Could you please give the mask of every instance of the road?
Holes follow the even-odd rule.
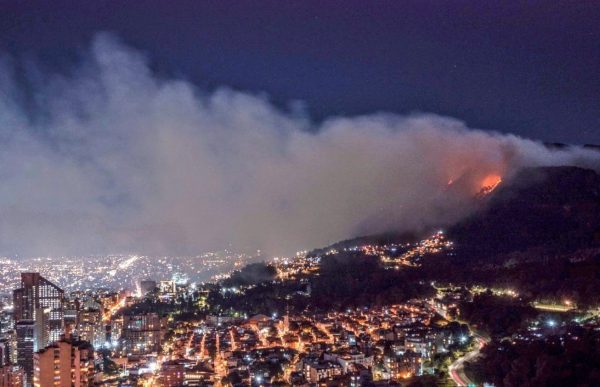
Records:
[[[450,376],[456,385],[462,387],[464,386],[475,385],[473,381],[469,379],[465,373],[464,366],[465,362],[471,361],[478,357],[481,349],[489,342],[489,339],[477,333],[472,334],[477,342],[477,347],[473,350],[467,353],[463,356],[459,358],[453,363],[448,368]]]

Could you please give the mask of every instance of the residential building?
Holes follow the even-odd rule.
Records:
[[[52,386],[69,387],[75,387],[92,386],[94,382],[94,353],[93,348],[90,343],[83,341],[78,341],[64,339],[50,345],[34,354],[34,372],[33,383],[34,387],[48,387]]]

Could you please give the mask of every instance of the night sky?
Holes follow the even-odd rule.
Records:
[[[354,115],[383,111],[400,113],[431,112],[464,120],[471,127],[501,131],[552,142],[600,143],[600,1],[529,1],[526,5],[510,1],[347,1],[339,2],[233,1],[46,1],[0,1],[0,51],[11,53],[26,69],[29,62],[53,72],[69,71],[97,31],[113,31],[126,43],[144,51],[159,75],[186,79],[207,90],[224,85],[254,93],[265,92],[273,102],[284,108],[294,101],[303,101],[315,121],[333,115]]]

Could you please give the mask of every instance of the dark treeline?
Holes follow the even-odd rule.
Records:
[[[567,299],[571,300],[583,308],[600,304],[600,254],[590,256],[582,254],[578,255],[574,254],[565,256],[549,257],[529,262],[523,262],[519,260],[501,265],[484,265],[476,262],[472,263],[460,258],[451,256],[431,256],[423,261],[424,266],[417,272],[412,275],[421,279],[467,285],[473,285],[478,284],[516,290],[525,300],[544,299],[560,301]],[[541,256],[531,251],[532,257],[538,258]],[[581,257],[581,260],[573,260],[572,257]],[[521,257],[528,253],[521,253]]]
[[[479,361],[469,367],[473,372],[478,380],[485,380],[499,387],[567,386],[600,386],[600,334],[589,329],[575,336],[562,341],[557,338],[553,340],[539,340],[525,343],[519,342],[513,343],[507,340],[500,342],[495,341],[487,345],[482,351],[482,356]]]
[[[380,265],[377,257],[369,256],[359,253],[343,253],[323,257],[318,275],[311,275],[292,281],[274,281],[268,276],[265,280],[244,288],[242,294],[224,292],[217,288],[211,291],[209,303],[219,308],[219,312],[234,311],[248,314],[281,312],[290,308],[299,312],[309,309],[315,311],[341,310],[345,308],[394,304],[413,298],[433,295],[433,289],[428,285],[411,277],[411,271],[395,270],[387,270]],[[222,282],[222,287],[248,285],[247,281],[240,281],[239,275],[235,274],[231,278]]]
[[[508,336],[515,332],[519,329],[524,327],[528,319],[534,318],[537,314],[534,308],[516,299],[508,297],[501,297],[495,296],[490,293],[485,293],[474,297],[473,302],[463,302],[460,306],[461,318],[481,330],[494,337],[501,337]]]
[[[251,285],[273,280],[276,276],[276,271],[274,267],[263,262],[258,262],[256,263],[252,263],[245,266],[239,270],[232,273],[231,277],[222,281],[223,286],[228,287]]]
[[[312,289],[311,301],[314,307],[323,309],[332,308],[339,308],[363,306],[374,306],[399,303],[411,298],[432,295],[434,290],[429,286],[411,277],[408,271],[387,270],[380,265],[377,257],[364,255],[359,253],[340,253],[322,258],[320,275],[311,279]]]

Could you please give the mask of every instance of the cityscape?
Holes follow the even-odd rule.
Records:
[[[176,282],[203,282],[217,279],[223,276],[251,261],[260,257],[259,251],[252,255],[225,250],[216,252],[209,252],[197,256],[183,257],[166,257],[127,255],[71,257],[64,257],[54,258],[50,257],[26,259],[4,257],[0,259],[0,295],[7,295],[20,285],[20,272],[40,272],[51,281],[58,284],[67,292],[76,291],[89,291],[101,288],[114,289],[127,288],[136,288],[140,278],[169,278]]]
[[[600,1],[325,1],[221,0],[216,1],[0,0],[0,387],[600,387]]]
[[[156,273],[157,277],[142,277],[124,288],[99,281],[97,289],[90,285],[83,289],[66,291],[56,284],[73,280],[74,271],[67,271],[54,282],[35,272],[20,272],[20,281],[10,295],[3,295],[0,316],[1,380],[5,386],[85,385],[134,386],[204,386],[335,385],[352,386],[375,385],[406,385],[420,379],[427,383],[463,386],[481,384],[473,364],[488,348],[496,333],[489,324],[478,320],[476,308],[479,303],[509,305],[516,310],[528,308],[526,323],[513,330],[508,344],[503,341],[499,345],[525,345],[535,342],[568,344],[600,329],[600,307],[579,307],[572,299],[553,302],[539,300],[527,302],[516,290],[478,285],[427,283],[429,296],[408,299],[401,303],[365,306],[348,306],[340,310],[312,308],[297,299],[311,299],[313,280],[319,277],[324,261],[348,254],[374,259],[384,272],[395,273],[403,267],[414,270],[438,254],[453,254],[453,244],[441,230],[421,240],[401,243],[346,244],[313,251],[301,251],[291,258],[276,257],[267,262],[243,265],[239,260],[209,281],[193,282],[190,278]],[[260,287],[275,289],[282,302],[270,309],[254,314],[253,292]],[[138,258],[121,258],[117,266],[124,270]],[[247,296],[251,306],[226,306]],[[499,319],[507,311],[495,305]]]

